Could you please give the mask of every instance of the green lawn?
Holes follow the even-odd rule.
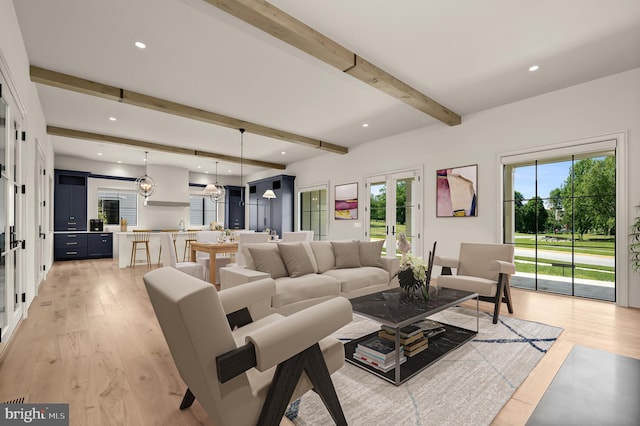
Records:
[[[575,253],[586,254],[593,254],[613,257],[615,253],[615,241],[609,236],[585,234],[582,240],[574,241]],[[611,267],[583,264],[576,264],[575,277],[579,278],[611,282],[615,280],[615,268]],[[571,234],[546,234],[547,239],[538,239],[537,249],[571,252],[572,248]],[[547,266],[538,264],[537,270],[539,274],[554,276],[571,276],[571,269],[557,266]],[[535,258],[516,256],[515,260],[517,272],[536,273]],[[515,237],[515,246],[519,248],[536,248],[536,235],[517,233]],[[386,239],[386,223],[382,221],[371,221],[370,239]],[[407,231],[405,225],[396,225],[396,233]],[[553,261],[539,258],[537,262],[551,264]]]
[[[611,282],[615,281],[615,268],[606,266],[575,263],[575,278],[579,278]],[[549,266],[555,261],[539,258],[537,270],[539,274],[554,276],[565,276],[570,277],[572,272],[570,268],[563,268],[559,266]],[[535,258],[516,256],[515,259],[516,268],[517,272],[532,273],[536,272]]]
[[[615,256],[615,241],[613,237],[609,236],[588,234],[584,234],[583,239],[574,241],[573,246],[575,253],[586,254],[592,254],[608,256]],[[571,234],[545,234],[537,236],[547,238],[538,238],[537,244],[538,248],[564,252],[571,252],[572,248]],[[536,248],[536,235],[517,233],[514,236],[515,246],[519,248]]]

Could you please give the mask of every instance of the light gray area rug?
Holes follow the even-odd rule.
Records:
[[[563,329],[539,323],[503,317],[494,326],[491,315],[480,312],[480,333],[472,340],[398,387],[362,369],[347,363],[338,371],[331,376],[349,425],[488,425],[545,354],[561,333]],[[289,416],[296,425],[332,425],[333,421],[317,395],[313,392],[309,392],[294,404]],[[475,330],[476,322],[476,311],[457,307],[430,317],[435,320]],[[355,317],[353,322],[336,333],[336,337],[349,340],[380,329],[378,323]]]

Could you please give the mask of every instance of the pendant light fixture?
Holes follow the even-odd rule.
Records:
[[[244,194],[243,173],[243,137],[245,130],[246,129],[240,128],[239,130],[241,134],[241,141],[240,162],[240,167],[241,165],[240,174],[240,178],[241,198],[239,204],[243,208],[245,204],[244,198],[245,192]]]
[[[144,204],[146,207],[148,198],[156,192],[157,188],[156,184],[152,178],[147,175],[147,163],[148,165],[147,156],[148,152],[145,150],[145,174],[137,178],[135,182],[135,188],[138,194],[144,197]]]
[[[204,195],[208,195],[212,201],[217,202],[223,199],[225,194],[225,190],[223,186],[218,184],[218,162],[216,161],[216,179],[214,184],[208,184],[205,188],[203,192]]]

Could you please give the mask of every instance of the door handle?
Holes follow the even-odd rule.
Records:
[[[393,225],[392,228],[392,235],[395,235],[395,225]]]

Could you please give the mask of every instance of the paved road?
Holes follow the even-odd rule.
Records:
[[[596,265],[614,267],[615,265],[615,258],[610,256],[595,255],[589,254],[580,254],[576,253],[574,259],[575,263]],[[543,250],[538,250],[538,257],[551,260],[570,263],[572,258],[570,252],[563,252]],[[519,248],[515,248],[515,255],[534,258],[535,256],[535,249]]]

